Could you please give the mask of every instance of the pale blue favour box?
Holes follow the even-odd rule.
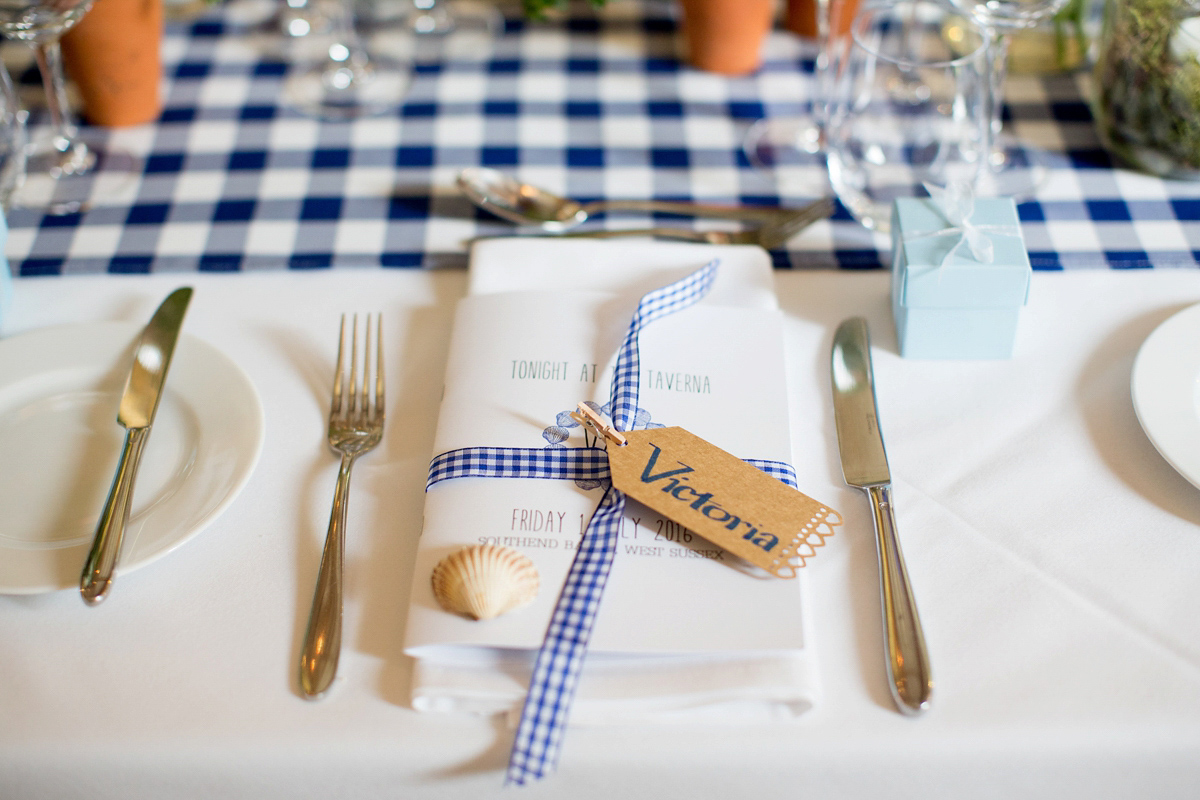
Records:
[[[1020,310],[1027,300],[1032,271],[1012,198],[976,198],[970,219],[994,244],[994,259],[990,264],[975,260],[965,242],[943,267],[943,258],[963,240],[959,233],[935,233],[952,227],[932,198],[899,198],[894,201],[892,217],[892,303],[900,353],[905,358],[942,359],[1004,359],[1012,356]]]

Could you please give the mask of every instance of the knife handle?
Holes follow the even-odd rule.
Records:
[[[132,503],[135,479],[138,467],[149,431],[149,427],[128,428],[115,476],[99,522],[92,546],[82,571],[80,589],[83,600],[90,605],[96,605],[104,600],[110,589]]]
[[[890,484],[865,487],[872,506],[880,570],[882,604],[888,674],[892,696],[899,710],[908,715],[920,714],[929,708],[931,699],[933,680],[922,627],[897,534],[891,494],[893,489]]]

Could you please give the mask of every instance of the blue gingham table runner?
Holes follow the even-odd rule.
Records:
[[[155,125],[111,132],[91,129],[93,141],[131,151],[143,158],[143,173],[125,196],[104,198],[88,213],[49,218],[29,209],[12,209],[7,255],[21,276],[111,272],[230,271],[359,267],[411,268],[466,265],[466,242],[475,236],[512,234],[511,226],[475,209],[452,187],[457,171],[472,164],[496,167],[580,200],[623,197],[796,206],[828,190],[820,158],[766,174],[753,168],[741,150],[742,135],[759,117],[804,114],[810,101],[813,50],[782,29],[770,35],[760,72],[732,79],[692,70],[681,64],[676,3],[659,0],[612,0],[598,12],[574,3],[569,15],[539,23],[526,22],[508,4],[505,30],[492,38],[475,35],[413,44],[377,28],[373,37],[379,52],[412,63],[412,86],[390,115],[347,123],[320,123],[286,108],[280,90],[290,66],[298,61],[269,19],[276,6],[263,0],[231,0],[195,18],[169,24],[164,44],[165,108]],[[1115,169],[1096,136],[1086,101],[1087,76],[1012,77],[1007,85],[1007,129],[1046,151],[1053,173],[1036,201],[1020,204],[1019,213],[1032,262],[1037,269],[1194,267],[1200,254],[1200,184],[1172,182]],[[886,242],[857,226],[841,208],[832,220],[817,224],[771,255],[778,268],[879,268],[886,258]],[[667,215],[622,216],[588,222],[588,227],[640,227],[653,223],[715,225]],[[25,44],[5,42],[6,62],[23,57]]]

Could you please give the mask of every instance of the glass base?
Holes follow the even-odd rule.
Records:
[[[976,183],[976,191],[979,196],[1010,197],[1019,202],[1034,198],[1038,191],[1047,181],[1049,172],[1036,151],[1023,146],[1011,137],[1002,134],[997,140],[989,161],[989,168],[980,175]]]
[[[768,171],[781,166],[798,165],[812,165],[814,156],[822,152],[822,131],[813,119],[804,117],[768,118],[759,120],[752,125],[743,139],[743,149],[751,164],[757,169]]]
[[[69,141],[47,136],[34,140],[26,150],[26,173],[23,181],[14,193],[11,201],[13,206],[38,210],[53,216],[86,212],[97,204],[96,197],[111,202],[124,201],[140,173],[141,161],[124,150],[89,146],[81,138]]]
[[[360,60],[356,63],[351,59],[335,61],[331,60],[299,68],[287,80],[284,87],[284,95],[289,105],[302,113],[324,120],[344,121],[384,114],[394,110],[400,105],[408,87],[410,77],[407,69],[389,60],[373,58]]]
[[[398,4],[390,3],[376,5],[371,23],[375,27],[398,27],[420,37],[437,37],[457,33],[473,33],[493,36],[504,29],[504,18],[493,3],[480,0],[411,0],[397,13],[389,13]]]
[[[324,2],[323,0],[294,0],[282,4],[275,23],[283,36],[297,38],[312,35],[330,34],[334,27],[334,22],[340,9],[337,3]]]

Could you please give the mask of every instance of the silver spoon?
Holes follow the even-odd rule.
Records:
[[[599,201],[583,204],[558,196],[538,187],[518,181],[514,177],[490,168],[474,167],[462,170],[457,179],[458,188],[476,205],[504,219],[521,225],[536,226],[547,232],[562,232],[575,227],[597,212],[619,211],[660,212],[754,222],[765,224],[789,218],[796,213],[795,209],[681,203],[661,201],[619,200]]]

